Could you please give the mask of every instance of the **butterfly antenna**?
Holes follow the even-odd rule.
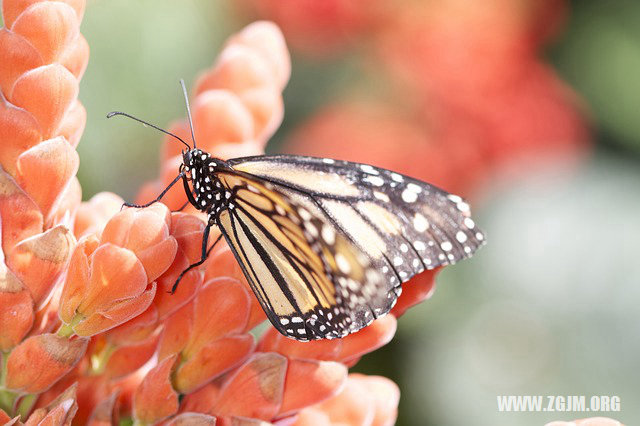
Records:
[[[149,126],[161,132],[173,137],[178,140],[186,146],[190,151],[191,149],[188,143],[185,142],[182,138],[157,126],[126,113],[118,111],[113,111],[107,114],[107,118],[110,118],[114,116],[124,116],[139,122],[146,126]]]
[[[185,100],[186,108],[190,126],[191,133],[193,144],[194,150],[196,147],[196,143],[194,133],[194,129],[192,119],[189,102],[188,96],[185,84],[183,79],[180,79],[180,82]]]

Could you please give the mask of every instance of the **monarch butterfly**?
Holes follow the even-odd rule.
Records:
[[[205,262],[212,248],[224,236],[269,320],[281,334],[299,341],[340,338],[359,330],[391,310],[401,292],[401,284],[424,270],[456,262],[473,254],[484,242],[484,236],[471,218],[469,206],[462,198],[410,177],[369,165],[323,158],[282,155],[245,157],[225,161],[211,156],[196,146],[186,88],[181,79],[191,131],[193,147],[176,135],[122,112],[113,111],[106,116],[124,115],[172,136],[185,145],[178,176],[152,202],[142,205],[124,204],[133,207],[146,207],[160,200],[173,185],[182,180],[189,203],[209,216],[203,235],[201,259],[187,268],[174,283],[173,293],[185,272]],[[222,232],[208,250],[209,232],[214,225]]]

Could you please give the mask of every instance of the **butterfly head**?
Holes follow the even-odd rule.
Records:
[[[209,170],[210,166],[215,166],[217,162],[212,161],[212,157],[208,153],[196,148],[189,150],[184,150],[182,154],[183,158],[183,163],[181,168],[190,179],[194,180],[198,179],[198,176]]]

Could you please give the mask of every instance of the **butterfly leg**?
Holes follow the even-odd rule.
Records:
[[[181,172],[181,173],[177,175],[175,179],[161,192],[157,198],[150,202],[142,205],[139,205],[131,203],[124,203],[123,206],[124,207],[145,208],[159,201],[168,191],[168,190],[184,176],[184,173]]]
[[[188,267],[181,273],[172,287],[170,292],[171,294],[175,293],[179,283],[184,275],[189,271],[205,262],[209,255],[211,251],[221,239],[222,234],[219,235],[211,247],[207,249],[208,242],[210,230],[214,223],[209,222],[203,233],[202,248],[201,260],[192,264]]]
[[[188,201],[184,203],[179,209],[171,211],[174,212],[180,212],[185,209],[188,204],[190,204],[190,202]]]

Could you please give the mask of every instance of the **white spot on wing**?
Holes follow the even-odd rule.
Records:
[[[298,210],[299,215],[303,220],[308,221],[312,218],[311,214],[305,209],[301,207]]]
[[[384,180],[381,177],[377,176],[368,176],[362,180],[365,182],[367,182],[375,186],[381,186],[384,184]]]
[[[378,175],[379,173],[376,169],[369,165],[364,164],[360,166],[362,171],[363,171],[366,173],[374,175]]]
[[[402,193],[402,198],[404,202],[410,203],[415,202],[417,199],[417,193],[408,189],[405,189]]]
[[[427,219],[421,214],[420,213],[416,213],[414,217],[413,223],[414,227],[417,232],[422,232],[426,231],[429,227],[429,223]]]
[[[385,202],[389,202],[390,201],[389,197],[385,194],[381,192],[377,191],[373,191],[373,193],[374,197],[380,200]]]
[[[327,244],[332,245],[335,243],[335,232],[331,226],[327,224],[324,224],[322,228],[322,234],[321,234],[323,239]]]
[[[391,173],[391,176],[392,180],[393,180],[400,183],[404,181],[403,176],[397,173]]]
[[[346,258],[341,253],[337,253],[335,257],[336,263],[339,269],[342,273],[347,274],[351,271],[351,266]]]
[[[422,188],[414,183],[410,183],[407,185],[407,189],[416,193],[420,193],[422,190]]]

